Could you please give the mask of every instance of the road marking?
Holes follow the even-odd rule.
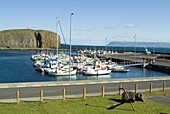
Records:
[[[119,83],[121,81],[113,81],[113,83]]]
[[[86,84],[97,84],[97,82],[89,82]]]
[[[150,81],[150,79],[144,79],[141,81]]]
[[[82,82],[68,83],[61,83],[63,84],[59,83],[53,83],[45,84],[44,86],[44,83],[34,84],[30,84],[32,83],[28,84],[20,85],[21,84],[16,85],[18,84],[10,85],[10,86],[7,84],[0,84],[0,88],[19,88],[24,87],[22,88],[27,87],[34,87],[49,86],[65,86],[69,85],[67,86],[72,85],[86,85],[90,84],[88,85],[93,84],[107,84],[112,83],[116,84],[117,82],[117,84],[125,82],[129,83],[130,82],[137,82],[152,81],[162,81],[160,80],[165,81],[170,80],[170,77],[157,77],[155,78],[147,78],[131,79],[127,79],[115,80],[111,80],[107,81],[109,80],[99,81],[93,81],[85,82],[87,81]]]
[[[58,84],[49,84],[46,86],[56,86]]]
[[[34,87],[38,87],[42,85],[40,85],[31,85]]]
[[[24,85],[20,85],[22,86],[17,86],[18,88],[27,87]]]
[[[84,85],[84,83],[74,83],[77,85]]]
[[[151,79],[154,81],[161,80],[159,79]]]
[[[102,81],[104,82],[100,82],[103,84],[109,83],[106,81]]]
[[[0,86],[0,88],[9,88],[9,86]]]
[[[124,82],[131,82],[131,80],[123,80],[125,81],[121,81]]]
[[[60,84],[63,85],[72,85],[70,84]]]
[[[141,80],[133,80],[133,82],[139,82]]]

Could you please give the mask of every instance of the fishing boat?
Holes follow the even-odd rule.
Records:
[[[111,71],[112,70],[102,69],[88,69],[88,70],[84,72],[85,77],[86,76],[93,75],[108,75]]]
[[[118,65],[114,65],[116,66],[112,67],[111,71],[114,72],[128,72],[129,70],[130,69],[125,69],[124,66]]]
[[[68,76],[75,75],[77,71],[77,69],[72,69],[70,65],[71,63],[71,48],[70,50],[69,63],[69,67],[68,64],[64,65],[64,67],[58,67],[60,66],[57,60],[57,68],[54,70],[49,71],[48,74],[51,76]],[[58,33],[57,35],[57,56],[59,59],[58,48],[58,40],[59,42],[58,37]],[[58,22],[59,22],[57,17],[57,31],[58,29]],[[71,44],[70,45],[71,47]]]
[[[85,77],[86,76],[93,75],[106,75],[110,73],[112,71],[110,70],[106,67],[102,66],[101,61],[99,60],[94,60],[94,66],[93,67],[89,67],[88,66],[87,71],[84,72]]]
[[[69,76],[69,73],[71,76],[72,74],[72,76],[76,74],[77,70],[78,69],[71,69],[70,72],[70,74],[68,69],[60,70],[62,69],[57,69],[54,71],[49,72],[49,75],[52,76]]]

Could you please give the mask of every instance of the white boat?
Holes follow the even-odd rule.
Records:
[[[104,69],[93,69],[89,68],[91,69],[86,69],[88,70],[84,72],[85,77],[86,76],[93,75],[106,75],[110,73],[111,71],[112,70]]]
[[[45,65],[40,65],[36,67],[35,68],[36,71],[43,72],[47,73],[48,70],[54,69],[58,67],[57,65],[57,61],[52,61],[54,60],[47,62],[49,61],[47,61],[43,63]]]
[[[128,72],[129,70],[130,69],[125,69],[124,66],[116,65],[114,67],[113,66],[111,71],[114,72]]]
[[[145,54],[151,54],[150,50],[149,52],[148,50],[145,46]]]
[[[87,71],[84,72],[84,74],[85,76],[90,75],[106,75],[110,73],[112,71],[110,70],[105,67],[103,67],[100,60],[95,60],[94,63],[94,67],[89,67],[88,66]]]
[[[68,66],[65,65],[63,68],[59,67],[55,68],[57,69],[48,72],[49,75],[52,76],[64,76],[75,75],[77,71],[77,69],[71,69],[70,65]],[[57,57],[59,57],[58,50],[58,40],[59,42],[58,37],[58,31],[57,32]],[[57,19],[57,28],[58,26],[58,17]],[[71,59],[70,55],[68,61],[69,59],[69,63]],[[58,62],[57,61],[57,65],[58,67]],[[70,52],[71,54],[71,49]],[[66,59],[65,57],[64,60]],[[58,30],[58,28],[56,29]]]
[[[64,70],[56,69],[55,71],[49,72],[49,75],[52,76],[69,76],[69,70]],[[77,71],[77,69],[73,69],[75,70],[70,70],[70,75],[75,75]]]

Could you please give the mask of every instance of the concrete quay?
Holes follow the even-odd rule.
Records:
[[[126,65],[126,63],[130,63],[132,64],[137,63],[141,63],[141,65],[145,63],[149,63],[148,64],[145,68],[157,71],[166,73],[170,73],[170,59],[164,58],[163,59],[164,55],[166,58],[168,55],[155,54],[151,54],[137,53],[116,53],[118,54],[113,54],[101,55],[97,55],[97,57],[102,58],[109,60],[109,59],[118,63],[118,64],[120,63]],[[154,63],[153,61],[154,59]]]

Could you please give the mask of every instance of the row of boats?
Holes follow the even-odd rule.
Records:
[[[124,66],[116,64],[116,63],[109,60],[109,61],[98,59],[100,58],[92,58],[84,56],[84,54],[82,54],[79,56],[77,56],[69,57],[69,55],[63,54],[57,54],[57,55],[41,53],[37,53],[37,54],[31,56],[31,60],[34,62],[33,65],[36,71],[38,71],[43,72],[51,76],[66,76],[79,74],[83,74],[84,76],[99,75],[106,75],[111,73],[109,72],[128,72],[129,70],[130,69],[125,69]]]

